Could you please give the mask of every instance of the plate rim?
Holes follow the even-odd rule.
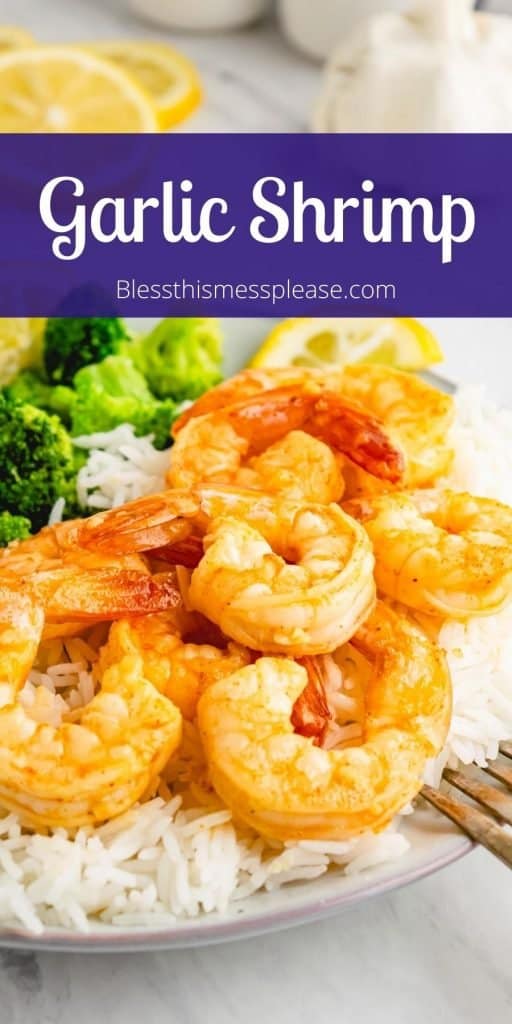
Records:
[[[185,928],[181,925],[160,929],[136,928],[102,934],[93,930],[88,934],[58,929],[47,928],[43,935],[35,935],[22,928],[0,929],[0,950],[6,948],[35,952],[88,953],[92,954],[103,953],[113,954],[166,951],[211,946],[274,933],[335,917],[354,905],[406,887],[441,870],[465,857],[477,847],[466,835],[454,833],[454,842],[447,851],[404,872],[392,873],[386,878],[378,878],[368,884],[362,892],[359,888],[349,893],[342,892],[287,909],[271,910],[264,914],[225,921],[209,921],[207,916],[199,916],[197,925]],[[309,887],[315,882],[303,883]]]

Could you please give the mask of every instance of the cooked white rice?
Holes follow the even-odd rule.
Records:
[[[256,892],[316,878],[335,865],[351,875],[403,855],[410,845],[395,825],[380,835],[368,834],[353,842],[271,844],[233,825],[229,811],[221,806],[191,808],[162,784],[161,795],[101,827],[80,829],[73,839],[61,828],[46,836],[24,833],[14,813],[0,820],[0,924],[20,924],[37,933],[47,926],[63,926],[86,932],[97,921],[124,927],[166,926],[180,919],[219,910]],[[446,652],[454,685],[454,713],[447,747],[436,763],[429,766],[428,779],[436,782],[446,760],[483,763],[496,755],[499,741],[512,736],[512,606],[496,615],[463,623],[445,622],[439,639]],[[457,419],[453,433],[456,457],[448,485],[512,503],[512,413],[498,411],[477,392],[467,390],[457,396]],[[164,488],[169,455],[154,449],[149,438],[135,438],[132,428],[126,425],[112,432],[76,440],[90,455],[78,479],[79,499],[90,509],[107,508]],[[33,670],[21,698],[37,719],[57,724],[68,710],[89,702],[94,691],[90,668],[94,652],[73,639],[65,643],[61,663],[40,672]],[[62,511],[60,506],[53,511],[56,522]]]
[[[242,900],[261,889],[272,890],[284,884],[317,878],[327,871],[329,864],[342,864],[350,874],[400,856],[409,846],[403,835],[390,829],[377,840],[369,835],[348,843],[300,843],[277,851],[269,849],[261,839],[242,834],[233,826],[229,810],[202,808],[181,810],[181,796],[166,801],[159,796],[97,829],[80,829],[73,840],[63,829],[55,830],[51,836],[24,834],[15,815],[9,814],[0,824],[0,923],[19,923],[40,934],[46,925],[59,925],[88,931],[92,918],[112,925],[157,927],[213,911],[224,912],[230,902]]]
[[[75,446],[89,452],[87,461],[78,473],[77,484],[78,500],[83,507],[93,510],[108,509],[149,494],[157,492],[165,487],[165,476],[169,463],[169,450],[160,451],[154,448],[151,437],[136,437],[133,426],[125,424],[112,431],[73,438]]]
[[[512,506],[512,410],[499,409],[489,399],[483,388],[464,388],[456,396],[457,417],[451,432],[455,451],[455,459],[448,481],[449,485],[457,490],[465,490],[480,496],[494,498]]]
[[[466,764],[473,762],[483,765],[497,756],[499,742],[512,736],[512,604],[498,614],[460,622],[446,621],[441,630],[438,640],[446,652],[452,678],[454,701],[452,721],[447,746],[429,777],[429,781],[438,782],[440,770],[448,761],[453,765],[459,760]],[[494,498],[512,505],[512,411],[498,409],[485,395],[483,389],[469,388],[461,390],[456,397],[457,414],[452,434],[456,458],[446,484],[457,490],[466,490],[477,495]]]

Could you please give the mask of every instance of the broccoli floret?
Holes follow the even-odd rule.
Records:
[[[65,385],[57,385],[51,388],[48,403],[46,410],[58,416],[68,428],[71,423],[73,409],[76,402],[76,396],[74,391],[69,387]]]
[[[50,386],[36,370],[23,370],[8,387],[4,389],[4,394],[12,400],[23,403],[28,403],[38,408],[57,415],[68,427],[71,421],[71,412],[77,397],[72,389],[64,385]]]
[[[133,340],[128,347],[123,347],[123,354],[128,355],[145,378],[152,392],[160,399],[169,398],[179,401],[196,398],[221,380],[222,340],[218,322],[212,319],[186,318],[168,318],[159,323],[149,335]]]
[[[0,507],[14,515],[20,515],[28,518],[34,530],[38,530],[46,523],[51,509],[56,499],[64,494],[75,475],[74,453],[70,437],[59,419],[29,404],[22,404],[0,395]]]
[[[144,378],[126,356],[110,356],[99,364],[83,368],[75,375],[74,382],[77,399],[73,410],[71,431],[73,436],[109,431],[124,423],[133,424],[137,436],[154,435],[154,443],[157,448],[164,448],[170,444],[170,429],[178,411],[173,400],[159,401],[151,393]]]
[[[171,429],[172,425],[179,414],[179,409],[173,399],[155,400],[154,398],[152,407],[146,407],[145,416],[143,411],[138,424],[134,425],[137,436],[153,435],[153,446],[158,449],[164,449],[171,445]]]
[[[50,318],[47,322],[44,337],[43,350],[44,364],[49,381],[54,384],[71,384],[76,373],[83,367],[99,362],[108,356],[117,352],[122,343],[126,342],[129,337],[126,327],[120,319],[115,317],[92,317],[88,318]]]
[[[0,514],[0,547],[4,547],[13,541],[18,540],[23,540],[30,536],[31,530],[31,523],[27,518],[17,515],[13,515],[9,512],[5,511]]]
[[[28,403],[40,408],[47,409],[50,394],[53,390],[35,370],[22,370],[15,378],[4,390],[4,395],[16,402],[21,403]]]

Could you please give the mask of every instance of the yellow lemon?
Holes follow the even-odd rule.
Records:
[[[140,86],[118,67],[95,55],[77,48],[62,46],[47,46],[13,50],[0,57],[0,132],[150,132],[159,130],[158,120],[151,100]]]
[[[413,318],[298,318],[286,320],[273,329],[251,361],[252,367],[277,367],[297,365],[321,368],[328,365],[341,365],[357,362],[375,362],[406,370],[420,370],[443,360],[443,353],[436,339],[428,329]]]
[[[0,26],[0,55],[12,50],[29,46],[34,45],[34,38],[25,30],[17,26]]]
[[[195,66],[185,57],[167,44],[150,41],[119,40],[101,42],[87,46],[87,49],[112,62],[123,70],[142,86],[151,98],[156,108],[159,124],[162,129],[173,127],[192,113],[201,101],[202,93],[201,83]]]

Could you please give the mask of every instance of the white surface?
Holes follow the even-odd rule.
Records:
[[[484,385],[497,402],[505,406],[512,407],[512,320],[499,318],[491,320],[450,319],[425,318],[424,322],[437,334],[446,356],[445,363],[436,368],[439,373],[454,381],[458,380],[478,386]]]
[[[512,927],[512,874],[480,850],[442,873],[412,887],[350,910],[338,919],[265,938],[205,950],[113,957],[1,953],[1,1020],[7,1024],[138,1024],[259,1024],[323,1024],[329,1020],[342,1024],[480,1024],[484,1021],[505,1024],[512,1019],[512,960],[509,952]],[[318,71],[290,53],[269,27],[218,39],[181,37],[182,48],[202,64],[209,101],[194,126],[201,130],[300,130],[318,83]],[[512,322],[440,321],[436,325],[447,352],[446,373],[479,383],[485,379],[498,398],[511,403]],[[21,22],[47,40],[152,32],[115,19],[104,0],[0,0],[0,21]]]

